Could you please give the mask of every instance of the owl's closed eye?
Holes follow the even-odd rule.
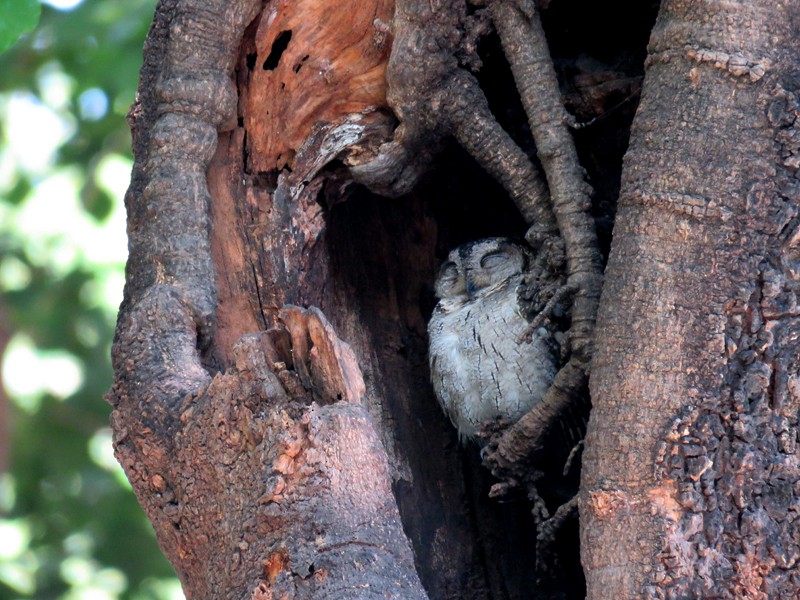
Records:
[[[465,271],[467,295],[472,296],[484,289],[500,284],[509,278],[524,272],[528,263],[528,252],[525,247],[505,238],[490,238],[462,246],[458,249]]]

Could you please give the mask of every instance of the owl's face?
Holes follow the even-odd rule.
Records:
[[[440,299],[469,299],[479,295],[481,291],[500,283],[515,275],[523,273],[528,267],[529,253],[525,247],[507,238],[487,238],[462,245],[451,251],[446,262],[442,265],[435,284],[436,296]]]

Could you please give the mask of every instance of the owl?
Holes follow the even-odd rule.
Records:
[[[506,238],[488,238],[465,244],[451,251],[436,280],[435,290],[438,301],[428,325],[430,369],[433,387],[440,405],[457,429],[461,440],[475,440],[481,424],[499,418],[514,423],[540,401],[557,372],[559,352],[552,326],[543,326],[530,333],[530,287],[537,279],[530,277],[533,256],[527,246]]]

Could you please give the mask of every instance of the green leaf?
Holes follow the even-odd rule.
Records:
[[[4,51],[17,41],[21,35],[34,29],[38,23],[41,11],[39,0],[0,0],[0,52]]]

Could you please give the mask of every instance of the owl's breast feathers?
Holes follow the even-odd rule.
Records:
[[[441,405],[459,431],[460,437],[475,437],[481,423],[500,417],[513,423],[540,401],[556,372],[556,355],[550,332],[543,328],[535,332],[530,343],[519,343],[518,338],[529,326],[519,307],[517,290],[523,275],[515,275],[482,290],[474,298],[442,299],[434,312],[429,325],[430,343],[430,365],[433,385]]]

